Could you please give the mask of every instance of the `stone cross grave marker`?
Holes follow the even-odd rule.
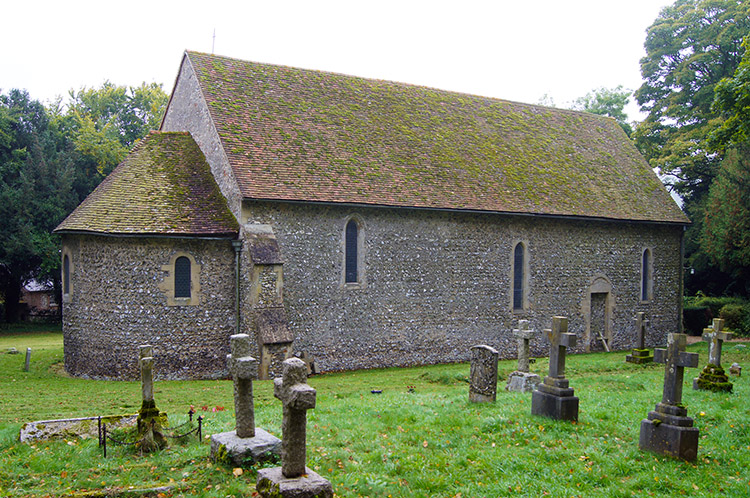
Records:
[[[636,344],[631,354],[626,356],[626,361],[632,363],[640,364],[653,362],[653,359],[649,351],[645,346],[645,340],[647,328],[649,324],[649,320],[645,318],[645,312],[637,312],[635,318],[636,340]]]
[[[724,319],[714,319],[711,327],[704,328],[702,336],[703,341],[709,342],[709,357],[708,364],[701,372],[698,378],[693,379],[693,388],[697,390],[705,390],[726,392],[730,392],[734,389],[721,365],[721,355],[723,342],[732,338],[733,334],[728,332],[723,331]]]
[[[654,352],[654,362],[665,364],[665,370],[662,401],[657,404],[654,411],[649,412],[648,417],[642,421],[641,426],[639,445],[640,449],[692,461],[697,457],[698,429],[693,426],[693,420],[687,416],[687,410],[682,405],[682,387],[685,367],[698,367],[698,354],[686,352],[686,334],[669,333],[668,338],[667,349],[656,348]]]
[[[137,422],[137,426],[141,450],[147,452],[166,447],[167,443],[166,439],[162,433],[160,416],[160,412],[155,403],[154,396],[153,367],[154,369],[153,347],[150,345],[141,345],[139,348],[139,361],[141,374],[142,390],[142,406],[138,413]]]
[[[233,378],[234,388],[235,420],[235,427],[237,438],[251,438],[255,436],[254,404],[253,393],[253,380],[257,378],[258,361],[251,356],[252,344],[249,335],[245,334],[230,335],[230,344],[231,354],[227,355],[228,368]]]
[[[518,362],[517,371],[528,373],[529,369],[530,345],[529,347],[530,340],[536,333],[536,331],[529,329],[529,320],[519,320],[519,328],[513,330],[513,334],[516,338],[518,342]]]
[[[491,347],[486,345],[478,345],[471,348],[470,380],[469,399],[472,402],[494,402],[496,399],[498,367],[498,361],[499,355],[498,351]]]
[[[544,331],[548,338],[550,343],[549,372],[549,377],[555,379],[564,379],[566,352],[566,348],[575,346],[576,342],[576,335],[567,332],[568,326],[568,321],[567,317],[553,316],[552,329],[545,329]]]
[[[724,320],[714,318],[712,325],[713,326],[703,329],[702,340],[709,343],[709,363],[718,367],[721,367],[721,355],[723,342],[729,340],[733,337],[732,333],[723,331]]]
[[[261,428],[255,427],[255,418],[253,390],[253,380],[258,378],[258,361],[251,355],[253,345],[249,335],[245,334],[230,335],[230,347],[231,353],[227,355],[227,363],[228,369],[233,379],[234,391],[235,419],[235,430],[211,435],[211,457],[216,461],[223,461],[240,467],[271,459],[281,454],[281,440]]]
[[[331,498],[333,494],[331,483],[306,466],[306,412],[316,406],[316,390],[307,384],[307,366],[300,358],[289,358],[282,363],[282,377],[274,379],[274,394],[283,404],[282,425],[282,467],[259,469],[256,490],[262,497]]]
[[[518,361],[517,370],[511,373],[507,381],[506,390],[520,392],[531,392],[541,381],[539,375],[530,373],[529,365],[530,361],[530,340],[538,333],[529,328],[529,320],[519,320],[518,329],[512,329],[513,336],[518,340]]]
[[[552,323],[552,328],[544,331],[548,338],[550,344],[549,373],[544,379],[543,383],[539,384],[532,394],[532,414],[544,416],[555,419],[577,421],[579,400],[574,394],[574,390],[569,387],[569,382],[565,377],[565,368],[566,348],[576,346],[576,335],[567,332],[568,326],[568,317],[554,316]]]
[[[274,394],[283,404],[282,423],[282,474],[286,477],[296,477],[305,473],[306,450],[306,420],[307,410],[314,408],[316,403],[316,390],[306,383],[307,371],[304,362],[296,357],[283,361],[283,376],[274,380]]]

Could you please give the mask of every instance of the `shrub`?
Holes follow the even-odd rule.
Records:
[[[703,330],[710,322],[713,317],[710,307],[698,306],[685,306],[683,309],[683,325],[685,332],[691,335],[701,335]]]
[[[722,308],[727,305],[741,305],[745,304],[742,298],[732,297],[721,297],[697,296],[692,303],[694,306],[701,307],[708,307],[711,311],[711,317],[709,318],[719,317]]]
[[[738,336],[750,336],[750,303],[745,303],[744,305],[734,304],[728,304],[721,308],[719,316],[725,320],[725,328],[731,330]]]

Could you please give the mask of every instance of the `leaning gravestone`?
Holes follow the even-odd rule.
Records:
[[[139,445],[140,451],[148,452],[163,448],[167,446],[167,441],[162,431],[162,417],[159,410],[156,406],[154,398],[153,383],[153,369],[154,365],[153,350],[152,345],[141,345],[139,348],[139,357],[142,385],[142,406],[138,413],[137,424]]]
[[[529,344],[531,339],[537,332],[530,329],[528,320],[519,320],[519,328],[513,330],[513,335],[518,339],[518,363],[517,370],[510,374],[506,386],[506,390],[518,392],[530,392],[534,390],[541,381],[540,376],[529,372],[530,349]]]
[[[234,382],[235,426],[234,431],[211,435],[211,457],[215,460],[230,462],[237,466],[249,465],[272,458],[281,453],[281,440],[262,429],[255,426],[254,414],[253,381],[258,376],[258,361],[250,356],[252,345],[249,335],[245,334],[237,334],[230,337],[231,354],[227,355],[228,366]]]
[[[306,466],[306,411],[315,407],[317,391],[306,383],[307,368],[304,362],[298,358],[289,358],[282,363],[283,372],[282,377],[274,379],[274,395],[282,401],[283,409],[282,432],[282,467],[259,469],[256,490],[262,497],[333,498],[333,493],[331,483]]]
[[[636,324],[636,347],[633,349],[631,354],[626,356],[626,361],[632,363],[641,364],[653,362],[653,357],[650,352],[645,346],[645,342],[646,330],[649,322],[645,317],[645,313],[641,312],[637,312],[635,320]]]
[[[469,400],[476,403],[493,402],[496,400],[498,369],[498,361],[499,355],[498,351],[491,347],[486,345],[478,345],[471,348],[470,384],[469,393]]]
[[[682,405],[682,386],[685,367],[698,367],[698,354],[685,352],[686,340],[686,334],[669,333],[668,337],[667,350],[661,349],[654,349],[655,362],[665,364],[665,372],[662,402],[657,404],[654,411],[649,412],[647,419],[642,420],[640,432],[639,449],[691,461],[697,459],[697,453],[699,430],[693,426],[693,419],[687,416],[687,410]]]
[[[702,339],[709,343],[709,359],[708,364],[701,372],[698,378],[693,379],[693,388],[697,390],[706,390],[716,392],[732,392],[733,386],[721,365],[721,354],[723,342],[732,338],[733,334],[728,332],[723,332],[724,319],[714,319],[712,326],[704,329]]]
[[[543,330],[550,341],[549,375],[545,377],[543,383],[539,384],[532,394],[532,414],[548,417],[553,419],[577,421],[578,417],[579,400],[574,394],[574,389],[569,387],[569,381],[564,377],[566,348],[574,346],[576,342],[576,334],[567,333],[568,317],[554,316],[552,323],[552,328]]]

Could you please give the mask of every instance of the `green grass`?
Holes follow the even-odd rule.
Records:
[[[700,431],[699,460],[693,464],[638,451],[639,423],[661,398],[663,365],[640,366],[624,363],[625,352],[613,353],[569,356],[567,374],[580,400],[579,423],[559,422],[530,415],[531,394],[504,392],[502,379],[497,403],[479,405],[468,403],[467,364],[365,371],[315,376],[309,381],[318,391],[317,408],[308,413],[308,465],[331,481],[337,496],[419,497],[572,496],[628,497],[633,496],[750,496],[750,392],[747,377],[733,378],[735,393],[724,395],[692,390],[690,386],[699,369],[687,369],[683,400]],[[171,486],[162,496],[251,496],[254,490],[255,468],[235,476],[230,468],[210,462],[208,442],[177,444],[159,453],[142,456],[121,447],[110,447],[108,458],[104,459],[95,439],[54,440],[23,444],[16,441],[23,421],[135,412],[140,405],[140,383],[93,381],[61,376],[62,349],[60,332],[0,335],[0,372],[3,382],[0,416],[0,496],[145,496],[138,489]],[[204,417],[207,434],[233,429],[232,383],[228,381],[156,381],[155,396],[158,406],[169,414],[174,424],[182,422],[191,403]],[[272,382],[255,382],[256,424],[280,436],[281,404],[272,396]],[[735,361],[747,366],[750,347],[727,342],[722,357],[725,367]],[[22,372],[25,348],[33,347],[31,372]],[[503,380],[514,369],[515,361],[500,362],[500,376]],[[706,342],[688,348],[701,354],[701,367],[707,360]],[[547,359],[539,359],[531,370],[544,373]],[[3,354],[11,346],[18,348],[20,355]]]

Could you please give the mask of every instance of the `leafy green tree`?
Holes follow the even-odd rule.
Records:
[[[100,88],[83,88],[78,91],[70,91],[68,104],[63,107],[59,101],[53,112],[55,122],[72,141],[75,151],[80,155],[79,163],[89,162],[96,170],[101,179],[122,161],[134,144],[151,130],[158,129],[168,98],[160,85],[143,83],[138,87],[118,86],[106,81]]]
[[[715,91],[714,110],[718,111],[725,120],[718,129],[714,131],[710,138],[712,146],[716,149],[722,151],[728,146],[747,143],[750,139],[750,35],[744,39],[743,46],[745,50],[743,58],[732,77],[721,80],[716,86]]]
[[[664,8],[647,32],[645,47],[647,54],[640,62],[644,83],[635,93],[636,100],[648,117],[637,128],[635,133],[636,143],[653,166],[659,168],[663,174],[671,176],[673,187],[687,203],[706,194],[722,157],[707,144],[708,136],[720,126],[721,120],[717,112],[712,109],[715,87],[722,79],[733,75],[741,60],[743,38],[750,30],[750,2],[734,0],[677,0],[674,5]]]
[[[718,265],[721,270],[731,274],[737,283],[744,283],[744,288],[732,289],[737,293],[750,294],[750,140],[727,151],[719,172],[710,189],[705,209],[701,245],[713,264]]]
[[[18,317],[18,304],[22,284],[31,278],[48,279],[59,272],[59,241],[50,232],[80,200],[71,187],[75,169],[61,148],[65,142],[64,138],[51,126],[44,106],[37,101],[31,100],[26,92],[12,89],[7,95],[0,95],[0,217],[3,221],[0,225],[0,292],[5,299],[6,321],[15,321]]]
[[[632,127],[628,122],[628,117],[624,109],[630,99],[632,92],[626,90],[620,85],[613,89],[600,88],[586,94],[586,95],[575,100],[572,105],[572,109],[578,110],[611,117],[618,122],[628,136],[631,136],[633,131]]]

